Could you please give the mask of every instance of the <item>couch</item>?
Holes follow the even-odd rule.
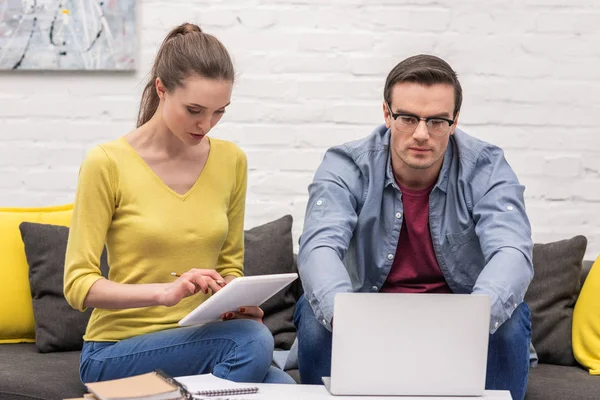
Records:
[[[53,302],[51,311],[39,304],[44,297],[38,292],[39,280],[47,284],[52,280],[46,276],[42,279],[32,276],[39,269],[48,270],[49,259],[54,258],[54,268],[59,268],[64,258],[64,247],[68,228],[41,224],[22,224],[21,231],[30,268],[31,294],[34,299],[34,310],[38,309],[36,316],[36,343],[0,344],[0,399],[10,400],[57,399],[81,396],[85,390],[78,375],[80,336],[89,315],[79,313],[75,316],[82,320],[77,322],[60,322],[71,321],[55,314],[65,303]],[[540,347],[538,351],[539,364],[531,370],[527,396],[528,400],[576,399],[580,400],[600,398],[600,377],[592,377],[580,366],[550,364],[546,361],[555,362],[544,348],[544,342],[534,328],[534,346],[539,338]],[[291,215],[246,231],[246,274],[282,273],[296,271],[296,260],[294,256],[291,231],[292,221]],[[295,303],[302,294],[301,283],[297,281],[263,305],[265,312],[265,323],[274,334],[276,348],[289,351],[296,337],[292,319]],[[52,320],[47,323],[58,325],[57,331],[51,337],[42,325],[42,315],[40,309],[52,315]],[[574,262],[579,262],[580,281],[584,281],[592,263],[587,261],[581,264],[582,254],[580,250]],[[54,284],[55,288],[44,287],[40,289],[46,296],[54,290],[54,300],[58,302],[61,292],[56,288],[62,285]],[[69,336],[77,338],[78,342],[62,348],[60,343],[48,346]],[[292,365],[286,371],[298,382],[298,370]],[[530,304],[534,322],[537,317],[536,306]],[[540,255],[546,250],[536,245]],[[540,315],[547,311],[542,304]],[[548,257],[553,260],[557,257],[550,253]],[[528,299],[534,305],[536,299]],[[57,280],[62,284],[62,275]],[[539,287],[544,289],[543,282]]]

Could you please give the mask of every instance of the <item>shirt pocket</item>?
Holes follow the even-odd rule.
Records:
[[[452,250],[466,244],[471,241],[477,237],[475,229],[475,225],[472,221],[471,224],[467,228],[462,231],[458,233],[454,233],[448,234],[446,236]]]
[[[449,269],[454,279],[461,287],[465,291],[470,292],[474,285],[485,264],[484,258],[479,240],[475,230],[475,224],[472,222],[467,228],[458,233],[447,234],[446,237],[448,242],[450,255],[449,259],[453,262],[449,265]]]

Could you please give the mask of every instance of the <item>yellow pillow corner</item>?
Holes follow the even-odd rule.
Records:
[[[572,337],[573,349],[576,360],[589,371],[590,375],[600,375],[600,255],[593,264],[582,288],[576,303],[573,315]]]
[[[0,291],[3,295],[4,300],[0,303],[0,343],[30,343],[35,342],[35,329],[31,295],[29,283],[29,271],[19,227],[22,222],[30,222],[69,226],[73,207],[72,203],[55,206],[26,208],[22,207],[0,208]]]

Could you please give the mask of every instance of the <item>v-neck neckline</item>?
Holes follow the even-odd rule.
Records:
[[[125,138],[123,135],[120,139],[125,145],[134,155],[138,160],[151,175],[169,192],[173,195],[181,200],[184,200],[191,195],[201,180],[210,164],[210,162],[213,152],[213,143],[207,135],[206,138],[209,142],[209,152],[204,166],[202,170],[192,185],[186,192],[182,194],[176,191],[163,181],[144,159],[131,145]]]

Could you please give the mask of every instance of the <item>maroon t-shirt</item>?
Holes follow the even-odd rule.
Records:
[[[389,274],[380,292],[409,293],[451,293],[451,290],[447,284],[436,259],[430,232],[429,221],[429,196],[434,186],[418,190],[412,190],[399,185],[402,191],[404,215],[399,239],[394,260]]]

